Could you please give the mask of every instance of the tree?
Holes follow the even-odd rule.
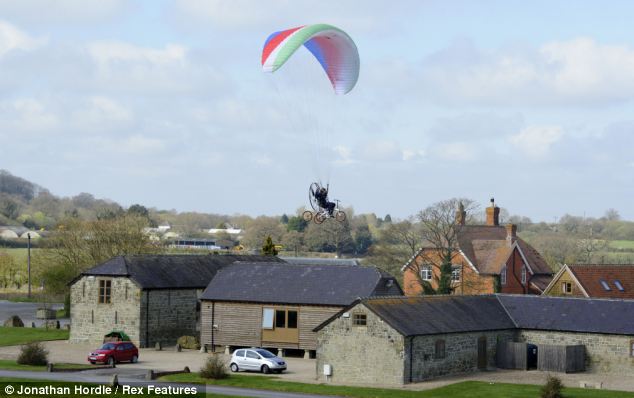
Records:
[[[621,218],[619,212],[615,209],[611,208],[607,210],[606,211],[604,217],[607,221],[619,221]]]
[[[127,213],[127,214],[142,217],[148,218],[149,220],[149,212],[147,208],[139,204],[133,204],[128,208]]]
[[[351,232],[349,223],[347,219],[341,223],[332,219],[328,219],[322,224],[311,223],[306,230],[304,237],[304,241],[309,250],[321,252],[334,252],[339,256],[344,253],[351,253],[354,249],[354,243]]]
[[[354,240],[357,254],[365,254],[373,243],[372,235],[371,235],[369,227],[367,224],[361,224],[356,227],[354,233]]]
[[[299,252],[303,245],[303,233],[299,232],[295,230],[290,230],[283,235],[282,239],[282,243],[286,250],[290,250],[294,251],[296,257],[299,253]]]
[[[269,236],[275,241],[280,241],[284,231],[283,226],[279,223],[279,219],[276,217],[270,217],[260,216],[251,222],[247,227],[244,237],[241,242],[244,245],[250,248],[255,249],[261,246],[265,239]]]
[[[276,256],[278,253],[277,249],[276,249],[272,239],[270,235],[268,235],[263,245],[261,250],[261,254],[267,256]]]
[[[419,228],[419,224],[411,218],[403,221],[389,224],[384,228],[380,230],[378,238],[371,246],[368,251],[369,256],[368,261],[394,275],[398,275],[402,276],[400,269],[406,261],[417,253],[421,245],[421,240]]]
[[[392,218],[391,218],[390,214],[387,214],[384,218],[384,222],[386,223],[390,223],[392,222]]]
[[[288,231],[292,231],[303,232],[308,224],[301,216],[294,216],[288,219],[287,228]]]
[[[148,222],[146,218],[136,216],[124,215],[116,218],[87,221],[75,219],[67,219],[60,223],[48,241],[46,246],[47,250],[38,250],[33,258],[34,268],[41,270],[40,276],[44,279],[47,290],[52,293],[65,293],[69,290],[67,284],[82,271],[116,256],[123,255],[158,253],[163,249],[150,243],[149,236],[142,232]]]
[[[421,227],[421,240],[426,249],[419,252],[422,260],[413,262],[411,266],[418,278],[424,292],[433,288],[428,281],[422,279],[421,274],[422,267],[428,266],[439,270],[432,274],[437,283],[436,293],[448,294],[457,287],[451,283],[453,258],[458,252],[458,236],[463,225],[457,222],[457,212],[464,212],[469,215],[476,206],[473,200],[462,198],[454,198],[436,203],[419,212],[418,217]],[[466,279],[462,276],[460,284],[464,284]],[[465,223],[471,221],[467,219]]]
[[[289,217],[285,214],[283,214],[280,219],[280,222],[283,224],[288,224],[289,220]]]

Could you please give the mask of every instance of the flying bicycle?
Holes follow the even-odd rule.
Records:
[[[307,222],[313,221],[317,224],[322,224],[326,219],[333,218],[338,222],[342,222],[346,220],[346,213],[339,208],[339,200],[335,199],[335,202],[328,201],[328,185],[324,188],[320,183],[314,182],[309,186],[309,201],[313,210],[306,210],[303,214],[303,219]]]

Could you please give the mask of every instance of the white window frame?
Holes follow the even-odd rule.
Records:
[[[524,285],[526,284],[527,278],[527,271],[526,266],[522,266],[521,271],[521,284]]]
[[[563,281],[562,284],[562,293],[565,295],[572,294],[572,283],[568,281]],[[570,291],[567,290],[567,287],[570,286]]]
[[[452,282],[460,282],[461,280],[461,270],[460,266],[452,266],[451,281]]]
[[[421,279],[424,281],[431,281],[433,276],[432,267],[429,265],[425,265],[421,268],[420,275]]]
[[[501,285],[506,285],[507,281],[507,270],[506,266],[504,266],[501,271],[500,276],[500,281]]]

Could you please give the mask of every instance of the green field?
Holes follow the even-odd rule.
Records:
[[[609,242],[609,246],[610,248],[618,250],[629,250],[634,251],[634,241],[630,240],[617,240]]]
[[[300,383],[283,381],[275,377],[266,377],[232,374],[229,378],[222,380],[211,380],[203,379],[196,373],[165,376],[158,380],[191,383],[204,383],[218,385],[260,389],[289,392],[324,395],[334,395],[359,398],[441,398],[445,397],[460,398],[534,398],[539,396],[541,386],[503,383],[492,383],[473,381],[463,382],[425,391],[411,391],[399,389],[385,389],[362,387],[356,387]],[[627,397],[634,398],[634,393],[617,391],[571,388],[565,388],[563,392],[565,398],[612,398]]]
[[[69,330],[57,329],[32,328],[24,327],[0,327],[0,346],[22,345],[34,341],[66,340],[69,338]]]
[[[47,366],[44,365],[40,366],[25,365],[19,364],[14,360],[6,360],[0,359],[0,369],[5,370],[14,370],[37,371],[47,371]],[[84,369],[93,368],[95,367],[93,365],[85,364],[75,364],[59,363],[55,363],[54,366],[58,369],[80,368]]]

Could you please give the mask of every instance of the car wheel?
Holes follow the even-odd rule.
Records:
[[[109,357],[107,361],[107,364],[110,366],[114,366],[115,362],[115,361],[114,357]]]
[[[263,365],[261,369],[262,373],[267,374],[269,374],[271,371],[268,365]]]
[[[132,363],[136,363],[138,362],[138,358],[135,354],[133,357],[132,355],[131,362]]]
[[[90,363],[94,365],[95,364],[97,363],[94,361],[90,361]]]
[[[238,366],[236,365],[238,364],[232,363],[231,362],[230,369],[233,372],[238,372],[239,370]]]

